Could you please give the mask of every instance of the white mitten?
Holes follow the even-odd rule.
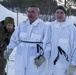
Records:
[[[13,50],[14,49],[8,49],[4,51],[4,58],[7,59],[9,58],[9,56]]]
[[[74,65],[70,65],[67,71],[66,70],[66,75],[73,75],[73,74],[76,69],[76,67]]]

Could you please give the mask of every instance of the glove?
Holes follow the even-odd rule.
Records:
[[[67,71],[66,70],[66,75],[73,75],[73,74],[76,69],[76,67],[74,65],[70,65]]]
[[[9,56],[13,50],[14,49],[8,49],[4,51],[4,57],[5,59],[9,59]]]
[[[39,56],[35,58],[35,63],[37,67],[40,67],[45,60],[45,57],[43,55],[39,55]]]

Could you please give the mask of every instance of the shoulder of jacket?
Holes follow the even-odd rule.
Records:
[[[22,22],[24,23],[28,22],[26,21],[28,20],[24,21]]]
[[[20,25],[17,26],[21,26],[25,24],[27,22],[24,21],[18,24]]]

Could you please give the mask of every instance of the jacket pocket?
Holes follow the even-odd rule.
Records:
[[[21,32],[19,36],[21,41],[26,40],[26,33],[25,32]]]
[[[34,33],[32,33],[31,36],[30,41],[35,42],[40,42],[41,36],[41,35]],[[36,43],[32,43],[31,42],[30,47],[36,47]]]

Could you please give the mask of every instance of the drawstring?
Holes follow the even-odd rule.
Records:
[[[38,54],[40,50],[40,55],[42,55],[44,54],[44,50],[42,54],[41,54],[41,50],[43,50],[43,49],[38,43],[37,45],[37,52]]]
[[[39,44],[43,43],[42,42],[38,42],[26,41],[22,41],[20,42],[28,43],[32,43],[36,44],[37,49],[37,53],[39,53],[40,50],[40,55],[42,55],[44,54],[44,50],[42,54],[41,54],[41,50],[43,50],[43,49]]]
[[[59,46],[58,45],[58,50],[62,52],[62,53],[65,57],[67,61],[69,61],[68,58],[68,56],[64,50],[61,50],[63,49]]]
[[[57,60],[58,62],[59,56],[59,50],[57,56],[54,61],[54,65],[56,65]]]
[[[56,48],[58,48],[58,52],[57,56],[54,61],[54,65],[56,65],[56,63],[59,59],[59,52],[61,55],[65,55],[64,56],[67,62],[68,60],[69,62],[68,57],[68,56],[64,50],[61,50],[63,49],[59,46]]]
[[[44,42],[38,42],[26,41],[22,41],[20,42],[29,43],[34,43],[39,44]]]

